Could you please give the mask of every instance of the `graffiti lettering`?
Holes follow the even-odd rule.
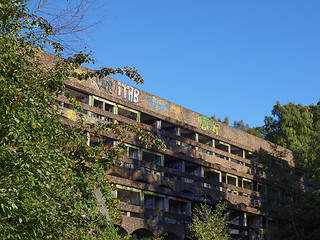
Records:
[[[123,99],[133,103],[138,103],[139,101],[139,94],[140,94],[139,90],[133,87],[120,82],[118,82],[116,92],[118,96],[119,97],[123,98]]]
[[[70,120],[76,121],[77,119],[77,113],[73,110],[68,110],[67,113],[67,118],[72,119]],[[83,117],[82,115],[82,119],[85,121],[92,123],[96,123],[100,120],[99,119],[92,117],[84,115]]]
[[[112,93],[113,87],[113,82],[111,80],[107,79],[97,79],[96,82],[98,86],[98,87],[100,90],[104,90],[109,93]]]
[[[160,110],[169,110],[169,106],[168,103],[167,103],[161,99],[154,96],[150,97],[145,97],[146,100],[152,108]]]
[[[76,121],[77,117],[76,112],[72,110],[68,110],[67,113],[67,118],[72,119],[70,120]]]
[[[107,79],[96,79],[96,83],[98,88],[105,91],[110,94],[114,93],[119,97],[123,99],[132,103],[138,103],[139,101],[139,97],[140,93],[139,90],[133,87],[117,81],[118,82],[114,84],[113,80]]]
[[[170,109],[173,113],[174,118],[179,119],[177,120],[185,121],[185,120],[181,113],[181,108],[172,104]]]
[[[99,119],[92,117],[87,116],[83,116],[82,119],[85,121],[89,122],[93,124],[98,122],[99,120]]]
[[[207,117],[203,116],[199,116],[198,119],[198,120],[201,125],[201,129],[205,130],[206,131],[211,131],[215,133],[217,136],[219,133],[220,128],[220,124],[219,122]]]

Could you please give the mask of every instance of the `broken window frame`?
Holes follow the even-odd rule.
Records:
[[[253,181],[249,179],[245,178],[242,178],[242,188],[248,189],[251,190],[253,189]],[[246,188],[244,184],[244,182],[246,182],[250,184],[250,188]]]
[[[145,195],[148,195],[153,196],[153,207],[151,209],[162,211],[165,211],[166,209],[166,200],[167,196],[166,195],[153,192],[149,191],[143,191],[143,206],[146,207],[145,199]],[[163,198],[164,204],[163,208],[161,210],[160,208],[156,206],[156,197],[159,198]]]
[[[226,143],[222,141],[217,140],[218,142],[218,143],[217,145],[215,142],[215,148],[225,152],[228,153],[230,153],[230,144]],[[219,157],[225,160],[230,160],[230,158],[221,154],[218,154]],[[221,148],[217,147],[218,144],[220,145],[224,145],[226,148],[226,150]]]
[[[141,149],[141,160],[154,164],[158,166],[163,166],[164,164],[164,155],[160,153],[145,149]],[[156,163],[152,160],[152,161],[145,160],[143,157],[143,153],[145,152],[159,156],[160,156],[160,164]]]
[[[141,149],[138,147],[134,146],[130,144],[125,144],[126,146],[126,156],[129,158],[136,160],[141,160]],[[130,148],[133,149],[137,150],[137,157],[135,158],[131,157],[130,154]]]
[[[203,177],[202,165],[198,164],[193,162],[185,161],[184,172],[188,174],[196,176]],[[186,171],[191,168],[195,168],[194,169],[193,171]],[[196,172],[195,173],[195,169],[197,169]],[[199,169],[200,167],[200,170],[197,170]],[[192,166],[193,165],[195,166]]]
[[[226,184],[232,185],[238,187],[239,185],[239,180],[238,176],[232,174],[226,173]],[[234,185],[228,182],[228,177],[235,178],[236,180],[236,185]],[[227,189],[227,191],[232,193],[238,195],[238,191],[233,190],[229,189]]]
[[[164,155],[164,161],[163,166],[173,169],[178,170],[176,171],[184,172],[185,170],[185,161],[182,159],[172,156],[168,155]],[[170,163],[166,162],[166,158],[168,162],[169,160],[170,162]],[[174,159],[167,159],[171,157]],[[165,164],[167,163],[167,165]]]
[[[172,213],[184,215],[189,216],[191,215],[191,201],[186,199],[176,198],[177,197],[168,196],[168,211]],[[177,213],[170,210],[170,200],[178,202],[182,202],[186,204],[186,211],[182,213]]]
[[[118,104],[117,105],[117,110],[115,114],[119,115],[120,116],[126,117],[130,119],[135,121],[140,122],[140,112],[131,108]],[[131,115],[126,116],[122,115],[119,114],[119,110],[122,110],[120,109],[131,112],[132,113],[136,114],[136,119],[130,118],[129,116]]]
[[[213,172],[219,174],[218,178],[219,176],[219,178],[217,183],[221,183],[222,181],[222,172],[218,170],[211,168],[209,168],[209,172]],[[210,183],[204,183],[204,187],[211,188],[213,187],[211,187],[212,185],[215,190],[220,190],[221,192],[221,187],[217,186],[218,185],[213,185]],[[205,174],[205,171],[204,172]]]
[[[109,112],[115,114],[116,114],[117,110],[117,104],[115,103],[102,98],[98,97],[94,95],[92,95],[89,102],[90,104],[90,106],[99,108],[100,109],[103,111]],[[96,118],[100,119],[104,121],[113,122],[113,119],[110,118],[93,112],[91,112],[90,115]],[[100,108],[96,106],[94,106],[95,100],[102,102],[102,108]],[[111,111],[106,110],[105,106],[107,105],[105,104],[111,105],[113,108],[113,110]]]
[[[112,145],[107,148],[115,147],[114,146],[116,145],[116,141],[113,139],[106,136],[101,136],[103,142],[103,140],[105,140],[112,141]],[[93,145],[92,146],[92,141],[90,141],[94,138],[98,138],[96,137],[91,137],[89,134],[88,140],[89,146],[93,147],[98,146],[99,146],[100,142],[99,144],[99,139],[96,141],[97,143]],[[105,144],[104,143],[102,144],[107,145],[109,144]]]
[[[78,102],[80,102],[84,104],[90,105],[90,95],[87,93],[83,91],[76,90],[70,87],[66,87],[66,92],[70,93],[70,95],[76,98]],[[59,101],[59,105],[62,107],[72,110],[74,110],[72,104],[70,104]],[[88,100],[84,102],[84,101],[79,100],[75,94],[71,94],[74,93],[85,95],[87,99]],[[88,111],[83,109],[81,110],[77,110],[77,112],[79,112],[83,114],[88,115]],[[61,94],[64,95],[66,94]]]
[[[144,112],[140,112],[140,122],[150,126],[154,127],[158,129],[161,129],[161,119],[158,118],[154,116]],[[148,118],[152,118],[149,120],[142,120],[142,119],[145,115]]]
[[[139,204],[138,205],[130,203],[124,202],[127,204],[138,206],[141,206],[142,202],[142,197],[141,199],[142,194],[142,190],[136,188],[120,185],[116,184],[116,196],[119,200],[121,203],[121,200],[117,197],[119,197],[118,194],[118,189],[127,191],[131,191],[137,193],[138,193]]]

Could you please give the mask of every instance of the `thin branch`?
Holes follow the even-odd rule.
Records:
[[[82,7],[77,9],[76,13],[72,16],[70,20],[63,25],[56,29],[55,32],[57,32],[64,27],[69,23],[77,16],[80,11],[80,10],[84,8],[84,6]],[[88,2],[85,3],[85,4],[86,5]]]
[[[46,0],[30,15],[33,16],[45,3],[49,0]]]

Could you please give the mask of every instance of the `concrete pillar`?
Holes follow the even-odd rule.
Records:
[[[198,133],[195,133],[195,141],[198,142],[199,142],[199,138]],[[198,147],[195,147],[195,150],[198,151]]]
[[[212,141],[212,147],[215,148],[215,139],[210,140]],[[217,153],[213,152],[213,156]]]
[[[169,198],[167,197],[165,197],[164,201],[165,207],[165,211],[168,212],[169,212]]]
[[[201,166],[201,168],[200,172],[201,170],[200,175],[202,177],[204,177],[204,168],[205,167]]]
[[[179,127],[175,127],[174,130],[175,130],[175,134],[178,136],[180,136],[180,128]],[[181,145],[181,142],[177,140],[176,141],[176,145]]]
[[[191,216],[191,201],[188,201],[187,204],[187,215],[190,216]]]
[[[243,214],[241,211],[240,215],[241,213],[240,218],[239,225],[242,226],[246,227],[247,225],[247,215],[244,211]],[[247,234],[245,230],[243,230],[239,233],[241,233],[241,235],[247,235],[248,233]]]
[[[140,206],[144,207],[142,206],[146,205],[144,203],[144,191],[141,191],[140,194]]]
[[[157,120],[156,123],[156,127],[157,129],[161,129],[161,120]]]
[[[195,133],[195,141],[198,142],[199,142],[199,138],[198,133]]]

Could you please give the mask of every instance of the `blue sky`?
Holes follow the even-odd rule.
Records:
[[[283,104],[290,102],[300,103],[304,105],[315,104],[319,101],[320,75],[320,0],[198,0],[103,0],[103,6],[95,14],[104,16],[104,22],[94,29],[87,40],[88,48],[92,50],[97,61],[95,67],[104,66],[116,67],[121,66],[135,66],[145,80],[145,84],[139,88],[207,116],[215,115],[222,118],[228,115],[231,121],[242,119],[251,126],[263,125],[264,115],[270,115],[273,105],[278,101]],[[123,80],[123,78],[115,76],[116,79]]]

